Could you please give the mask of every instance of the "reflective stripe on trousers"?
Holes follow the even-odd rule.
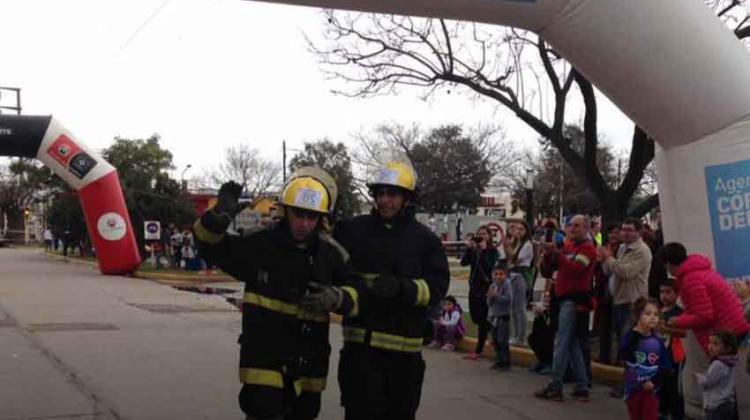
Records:
[[[267,369],[251,368],[240,368],[240,382],[249,385],[265,386],[275,388],[284,389],[284,378],[281,371]],[[326,388],[327,382],[327,378],[300,377],[294,381],[294,386],[295,392],[298,396],[302,392],[306,392],[321,393]]]
[[[371,347],[381,349],[401,352],[412,353],[421,351],[423,341],[423,337],[406,337],[374,331],[370,331],[370,339],[368,344],[367,341],[367,331],[361,328],[344,326],[343,331],[345,341],[361,344],[367,344]]]

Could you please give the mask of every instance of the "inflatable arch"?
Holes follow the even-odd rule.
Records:
[[[103,274],[122,274],[131,272],[139,266],[141,261],[134,234],[117,173],[114,167],[76,140],[74,136],[52,117],[32,116],[14,116],[0,115],[0,156],[35,158],[41,161],[77,191],[84,213],[90,236],[96,251],[100,269]]]
[[[750,99],[750,55],[744,47],[702,1],[606,0],[261,0],[271,2],[370,12],[453,19],[512,26],[536,32],[583,74],[658,143],[656,161],[664,232],[667,240],[683,242],[690,251],[705,254],[713,258],[719,271],[729,279],[750,278]],[[688,343],[688,358],[684,380],[687,406],[694,416],[702,416],[700,395],[689,372],[704,371],[706,362],[694,339]],[[741,418],[750,417],[750,376],[740,374],[746,367],[740,366],[735,373]]]
[[[616,104],[658,143],[656,162],[664,229],[666,238],[683,242],[689,250],[713,256],[718,268],[728,278],[750,277],[750,166],[750,53],[700,0],[678,2],[643,0],[277,0],[263,1],[369,12],[444,18],[513,26],[537,32]]]

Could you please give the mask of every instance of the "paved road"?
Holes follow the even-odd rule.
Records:
[[[92,267],[55,261],[34,250],[0,249],[0,419],[71,419],[81,420],[242,419],[242,415],[236,407],[236,368],[238,348],[235,342],[240,329],[240,315],[219,296],[186,292],[153,282],[122,277],[101,276]],[[606,397],[606,388],[595,387],[593,402],[586,404],[571,401],[561,404],[536,401],[529,395],[546,381],[519,368],[503,375],[490,371],[488,362],[466,362],[459,355],[435,351],[425,351],[428,367],[419,419],[595,419],[606,413],[609,419],[626,418],[624,403]],[[331,386],[325,395],[321,419],[342,419],[335,382],[332,378]],[[333,325],[333,348],[340,348],[340,330]]]

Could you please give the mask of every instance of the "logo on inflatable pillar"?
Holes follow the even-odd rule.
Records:
[[[90,156],[70,138],[63,134],[56,139],[47,150],[48,155],[54,159],[64,167],[71,173],[79,179],[83,179],[97,163],[95,159]]]
[[[110,241],[117,241],[123,238],[127,232],[127,228],[125,220],[120,214],[112,212],[103,214],[98,220],[97,225],[97,230],[103,239]]]
[[[744,278],[750,278],[750,259],[747,255],[747,245],[750,241],[750,160],[746,160],[727,164],[705,167],[705,173],[709,210],[711,222],[717,269],[721,274],[729,280]]]

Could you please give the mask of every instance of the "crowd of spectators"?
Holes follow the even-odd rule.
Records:
[[[737,418],[738,400],[742,399],[734,379],[739,373],[750,379],[746,358],[750,325],[750,280],[738,280],[730,284],[715,270],[707,257],[689,253],[681,243],[663,244],[661,231],[632,218],[602,230],[599,223],[579,214],[569,219],[562,230],[552,221],[545,221],[533,231],[522,221],[510,222],[506,236],[497,241],[489,227],[483,226],[469,239],[460,263],[470,268],[468,302],[471,321],[477,326],[477,345],[465,358],[475,360],[480,359],[490,332],[496,359],[492,367],[500,372],[510,369],[511,345],[531,347],[538,361],[530,371],[549,376],[548,384],[534,394],[539,398],[563,401],[563,383],[574,382],[573,398],[587,402],[592,380],[592,361],[624,367],[623,385],[612,388],[611,396],[626,400],[627,411],[632,419],[685,419],[684,383],[694,382],[702,392],[705,415],[709,418]],[[705,361],[706,370],[686,379],[684,367],[689,356]],[[458,304],[452,296],[444,307],[444,324],[455,322]],[[544,289],[535,303],[532,292],[537,278],[544,279]],[[439,343],[444,350],[452,350],[456,339],[441,337]],[[532,309],[534,316],[531,333],[526,335],[527,309]],[[699,344],[694,350],[687,343],[691,338]],[[445,325],[435,331],[449,332]]]

